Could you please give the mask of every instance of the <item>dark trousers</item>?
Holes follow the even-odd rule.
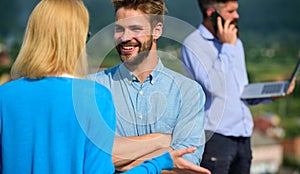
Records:
[[[250,174],[250,169],[252,157],[251,144],[249,137],[232,137],[224,136],[220,134],[215,133],[211,136],[207,137],[207,140],[201,164],[201,166],[206,168],[210,170],[212,174]]]

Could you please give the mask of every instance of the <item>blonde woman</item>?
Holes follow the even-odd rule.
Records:
[[[81,0],[41,0],[33,11],[29,19],[23,43],[18,56],[12,68],[12,76],[14,80],[0,86],[0,136],[1,140],[0,163],[1,173],[41,173],[45,174],[50,173],[74,174],[79,173],[115,173],[111,153],[114,140],[115,122],[115,110],[110,92],[104,87],[91,81],[83,79],[86,73],[86,61],[84,50],[89,23],[89,13]],[[187,165],[193,168],[198,166],[192,166],[183,159],[181,155],[193,152],[193,147],[164,154],[132,169],[127,173],[159,173],[163,169],[171,169],[177,165]]]

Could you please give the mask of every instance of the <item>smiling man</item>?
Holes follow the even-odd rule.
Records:
[[[119,65],[95,74],[94,78],[97,82],[106,86],[112,93],[117,113],[117,137],[115,141],[113,153],[114,157],[114,163],[118,169],[124,171],[145,160],[151,158],[164,152],[193,146],[197,148],[196,152],[184,156],[188,163],[199,165],[201,161],[205,142],[203,118],[204,118],[204,111],[205,95],[200,85],[194,81],[187,78],[165,67],[162,63],[157,53],[157,41],[162,35],[165,7],[163,0],[114,0],[115,14],[116,18],[114,36],[116,48],[120,56],[121,62]],[[205,168],[202,173],[210,173]],[[182,166],[181,170],[186,169]]]

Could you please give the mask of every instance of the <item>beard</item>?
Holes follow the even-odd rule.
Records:
[[[143,60],[147,58],[151,50],[153,42],[153,37],[151,34],[150,39],[149,39],[142,43],[143,42],[136,41],[136,43],[128,42],[120,42],[120,43],[116,45],[116,49],[120,57],[122,62],[125,64],[132,65],[137,65],[144,61]],[[135,47],[139,47],[139,49],[137,53],[137,55],[129,54],[123,54],[121,50],[123,45],[131,45]]]
[[[239,32],[238,23],[238,19],[233,19],[235,20],[231,21],[231,25],[232,24],[238,29],[237,34],[238,39],[239,37]]]

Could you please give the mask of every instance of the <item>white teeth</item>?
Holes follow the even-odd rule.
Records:
[[[123,49],[128,50],[130,50],[134,48],[133,46],[123,46]]]

